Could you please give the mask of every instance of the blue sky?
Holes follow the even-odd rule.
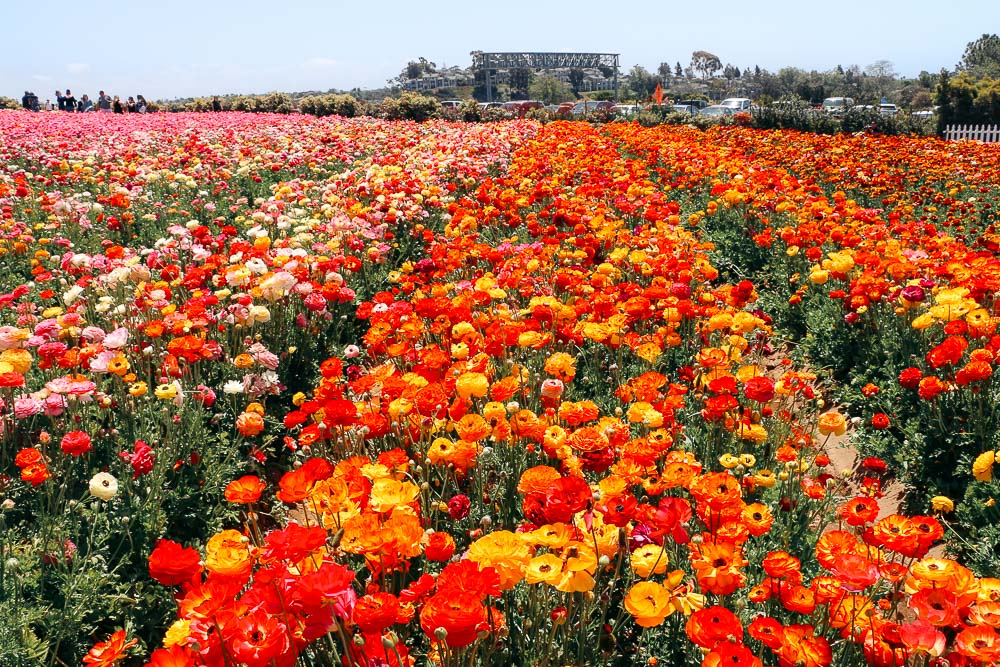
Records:
[[[19,98],[29,88],[45,100],[57,87],[95,96],[99,89],[125,96],[143,93],[149,100],[220,93],[343,89],[380,87],[409,61],[423,56],[439,65],[470,65],[470,51],[591,51],[620,53],[623,73],[637,63],[653,71],[662,61],[687,65],[694,50],[707,50],[742,68],[758,65],[774,71],[786,65],[821,70],[888,59],[902,76],[955,67],[967,44],[986,32],[1000,31],[1000,3],[983,0],[928,1],[838,0],[831,2],[712,0],[706,2],[651,0],[548,2],[544,0],[432,0],[428,2],[305,0],[173,0],[169,2],[107,0],[4,0],[2,10],[4,33],[0,38],[0,95]]]

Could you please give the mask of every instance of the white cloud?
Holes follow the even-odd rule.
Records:
[[[330,58],[318,57],[314,57],[306,60],[303,64],[307,67],[332,67],[338,65],[338,61]]]
[[[46,75],[38,74],[34,74],[31,78],[37,81],[44,82],[51,81],[53,77]]]
[[[91,65],[84,63],[71,63],[66,66],[68,72],[75,74],[79,74],[88,71]]]

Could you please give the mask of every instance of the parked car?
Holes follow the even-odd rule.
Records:
[[[502,107],[511,114],[522,118],[530,109],[544,108],[545,105],[541,102],[533,100],[513,100],[503,104]]]
[[[898,115],[898,107],[894,104],[884,103],[879,105],[879,111],[881,115],[888,116],[892,117]]]
[[[682,113],[693,115],[697,115],[699,109],[695,106],[690,104],[676,104],[672,106],[672,111]]]
[[[734,115],[737,112],[733,108],[724,106],[720,104],[721,105],[712,105],[700,110],[699,115],[711,117],[725,117]]]
[[[639,113],[642,109],[640,105],[632,104],[618,104],[614,106],[615,112],[621,115],[628,116],[633,116]]]
[[[572,108],[571,114],[574,116],[579,116],[599,111],[610,111],[614,109],[614,103],[609,101],[600,101],[584,100],[576,103]]]
[[[926,109],[922,110],[912,111],[912,117],[922,119],[926,119],[933,118],[936,110],[930,109]]]
[[[831,97],[823,100],[822,107],[821,107],[824,112],[837,114],[842,113],[854,106],[854,99],[849,97]]]
[[[458,109],[461,105],[463,101],[457,100],[445,100],[440,102],[443,107],[453,109]]]
[[[690,99],[688,100],[680,100],[675,103],[675,106],[679,105],[683,105],[690,106],[699,111],[707,107],[709,102],[701,99]]]
[[[718,106],[729,108],[736,112],[750,111],[752,102],[749,98],[726,98]]]

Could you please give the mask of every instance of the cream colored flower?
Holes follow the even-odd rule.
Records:
[[[106,472],[96,473],[90,481],[89,486],[89,490],[92,495],[102,500],[109,500],[117,494],[118,490],[118,480],[112,475]]]

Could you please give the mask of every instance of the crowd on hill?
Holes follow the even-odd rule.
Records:
[[[22,108],[33,111],[45,110],[50,111],[85,112],[97,112],[122,114],[127,113],[146,113],[149,107],[143,95],[129,96],[124,102],[118,95],[112,96],[100,90],[97,100],[93,100],[85,93],[78,100],[68,88],[64,93],[58,90],[55,91],[56,103],[47,98],[43,106],[36,94],[30,91],[25,91],[21,101]]]

